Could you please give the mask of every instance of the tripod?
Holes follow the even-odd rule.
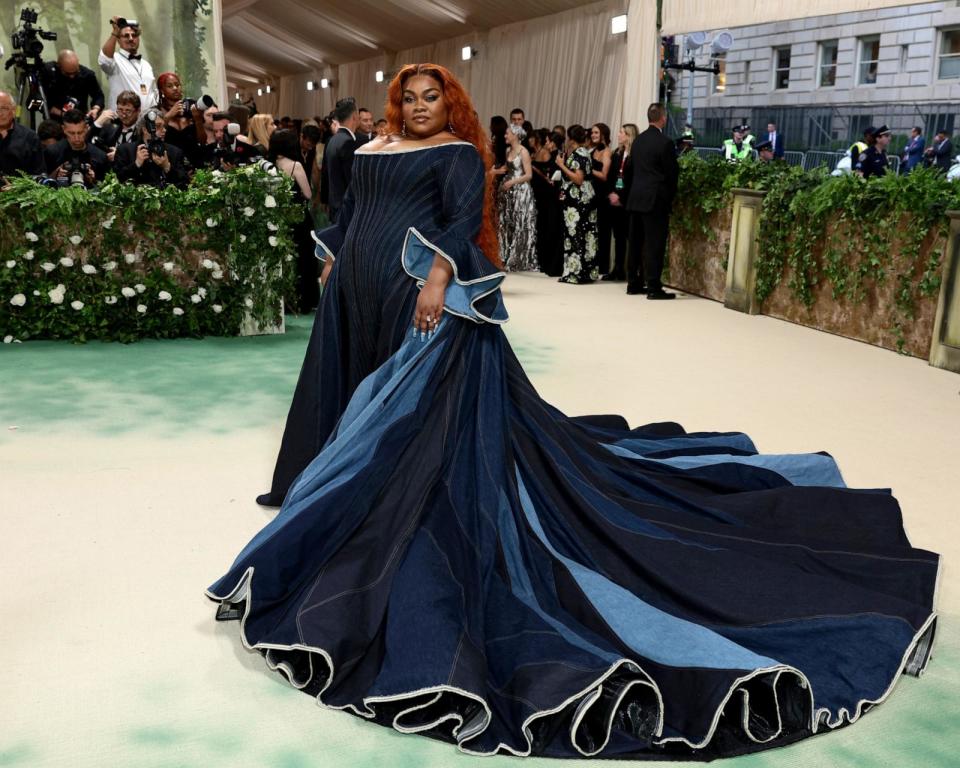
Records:
[[[47,99],[40,75],[41,67],[39,63],[35,65],[28,64],[24,67],[18,66],[16,76],[18,91],[18,105],[30,113],[30,128],[36,131],[37,113],[41,112],[44,120],[49,118]]]

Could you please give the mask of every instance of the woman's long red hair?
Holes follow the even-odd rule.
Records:
[[[488,172],[493,165],[487,136],[481,125],[471,100],[463,87],[450,71],[440,65],[424,63],[406,65],[398,72],[389,85],[385,113],[389,131],[394,134],[401,133],[403,124],[402,109],[403,90],[407,80],[416,75],[425,75],[436,79],[441,85],[448,114],[449,124],[459,138],[472,144],[480,154],[485,172],[484,210],[481,228],[475,240],[488,260],[495,266],[500,268],[499,248],[494,225],[494,206],[492,186]]]

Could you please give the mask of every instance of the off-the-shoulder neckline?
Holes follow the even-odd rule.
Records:
[[[464,141],[452,141],[419,147],[413,147],[404,149],[375,151],[364,151],[363,147],[355,151],[354,155],[368,155],[372,156],[389,155],[396,155],[428,150],[448,146],[474,146],[470,142]]]

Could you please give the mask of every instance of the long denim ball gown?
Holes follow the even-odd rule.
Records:
[[[319,308],[285,431],[271,495],[283,507],[208,590],[221,619],[239,618],[241,638],[294,686],[326,705],[398,730],[450,741],[472,754],[708,759],[777,746],[851,723],[888,695],[902,673],[917,675],[927,662],[934,629],[933,604],[939,557],[909,546],[897,501],[887,489],[848,490],[833,459],[826,454],[764,455],[741,433],[688,433],[672,422],[630,429],[620,417],[568,417],[538,397],[500,328],[508,316],[499,290],[505,276],[488,262],[473,241],[481,225],[485,169],[472,145],[456,142],[406,151],[356,153],[352,186],[336,226],[320,232],[318,249],[337,257]],[[454,266],[443,321],[430,339],[411,334],[415,302],[437,252]]]

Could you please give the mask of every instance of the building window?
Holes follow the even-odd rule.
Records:
[[[824,41],[820,45],[819,87],[833,87],[836,83],[836,77],[838,53],[838,40]]]
[[[901,45],[900,63],[900,67],[899,71],[903,73],[907,72],[908,61],[909,57],[909,45],[903,44],[905,45]]]
[[[939,52],[938,79],[953,79],[960,78],[960,28],[955,29],[942,30]]]
[[[719,68],[719,72],[711,74],[711,93],[714,95],[725,93],[727,79],[726,68],[727,64],[726,59],[726,53],[715,56],[715,62]]]
[[[790,47],[774,48],[774,89],[785,89],[789,88],[791,51]]]
[[[749,92],[752,88],[750,80],[751,76],[751,60],[747,60],[744,62],[743,79],[744,92]]]
[[[858,72],[858,85],[868,85],[875,84],[877,79],[880,45],[880,40],[879,36],[860,38],[860,54]]]

